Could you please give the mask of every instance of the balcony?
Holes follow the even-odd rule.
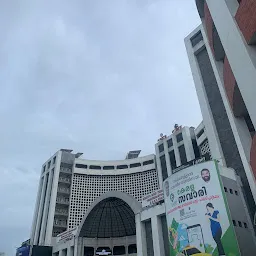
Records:
[[[56,203],[60,204],[69,205],[69,199],[65,198],[57,197],[56,202]]]
[[[59,177],[59,182],[62,183],[71,184],[71,179],[66,177]]]
[[[62,216],[68,216],[68,210],[64,209],[56,208],[55,211],[55,215]]]
[[[68,174],[72,174],[72,169],[64,167],[61,167],[60,169],[60,173],[61,172]]]
[[[55,219],[54,222],[54,227],[58,227],[65,228],[67,227],[67,222],[68,221],[64,220]]]
[[[70,194],[70,189],[68,188],[62,187],[58,187],[57,192],[63,194]]]

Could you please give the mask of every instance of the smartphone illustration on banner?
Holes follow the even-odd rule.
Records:
[[[203,236],[202,229],[200,224],[195,224],[197,225],[189,226],[187,227],[187,231],[189,243],[190,246],[194,246],[195,247],[202,252],[205,252],[205,249]]]

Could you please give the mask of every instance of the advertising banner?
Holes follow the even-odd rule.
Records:
[[[155,205],[161,201],[165,200],[164,199],[163,191],[164,190],[160,189],[158,190],[157,190],[147,195],[142,198],[142,206],[143,208],[146,207]]]
[[[232,222],[231,223],[225,196],[222,187],[218,168],[222,168],[214,160],[192,166],[174,174],[164,181],[163,185],[167,220],[170,251],[171,256],[188,256],[192,255],[201,256],[217,256],[221,255],[232,256],[240,256],[239,250]]]

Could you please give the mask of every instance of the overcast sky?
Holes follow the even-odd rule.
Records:
[[[21,242],[29,238],[41,164],[60,148],[70,148],[83,153],[86,159],[123,159],[129,150],[142,149],[142,154],[154,153],[154,146],[161,132],[170,134],[175,123],[196,127],[201,121],[201,115],[187,58],[183,40],[200,22],[193,0],[30,0],[3,0],[0,4],[0,93],[1,97],[0,110],[1,123],[0,128],[1,139],[0,146],[1,161],[0,168],[1,177],[0,182],[0,250],[12,255]]]

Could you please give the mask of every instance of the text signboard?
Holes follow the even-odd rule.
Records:
[[[155,191],[150,194],[149,194],[142,198],[142,205],[143,209],[145,207],[152,206],[158,203],[159,202],[164,200],[164,197],[163,190],[161,189]]]
[[[58,236],[57,234],[57,243],[62,243],[62,242],[64,243],[68,241],[73,239],[77,232],[77,227],[70,229],[64,232],[59,234]]]
[[[203,255],[208,256],[228,255],[239,256],[240,254],[238,246],[226,201],[225,194],[223,191],[218,168],[222,168],[214,161],[209,161],[201,164],[194,165],[172,175],[164,181],[164,193],[170,250],[171,256]]]

